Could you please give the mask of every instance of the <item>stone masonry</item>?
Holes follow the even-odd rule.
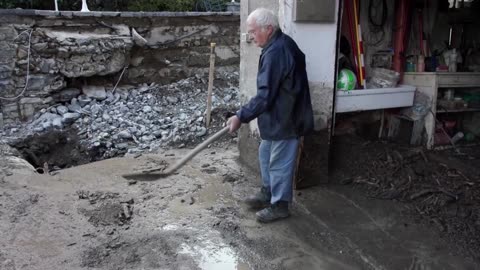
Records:
[[[162,84],[197,75],[203,75],[208,71],[210,47],[211,42],[216,42],[216,68],[220,69],[239,65],[239,14],[229,12],[219,13],[148,13],[90,12],[86,13],[21,10],[0,10],[0,124],[21,120],[30,119],[37,111],[68,100],[81,94],[86,85],[101,86],[114,86],[120,78],[122,84],[157,83]],[[29,68],[27,77],[27,64]]]

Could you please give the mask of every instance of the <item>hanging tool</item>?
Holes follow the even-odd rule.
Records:
[[[366,89],[365,71],[364,52],[362,37],[362,33],[359,16],[359,4],[358,0],[353,0],[353,7],[354,19],[356,35],[357,49],[358,65],[358,80],[357,80],[359,85]]]
[[[129,180],[146,181],[154,181],[159,180],[166,177],[170,175],[187,163],[191,159],[195,156],[202,150],[208,146],[208,145],[217,140],[229,131],[229,126],[222,129],[203,142],[192,150],[185,156],[180,160],[176,162],[173,166],[165,168],[155,168],[143,171],[138,173],[128,174],[122,175],[122,177]]]

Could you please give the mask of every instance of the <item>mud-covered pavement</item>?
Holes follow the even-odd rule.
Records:
[[[0,246],[0,269],[229,269],[291,269],[301,265],[306,269],[314,269],[321,265],[325,269],[355,269],[347,265],[361,265],[361,261],[352,256],[342,255],[341,251],[348,249],[305,211],[297,207],[293,208],[294,218],[276,224],[264,225],[255,222],[255,213],[242,206],[241,200],[256,189],[255,174],[242,169],[237,162],[237,151],[234,143],[226,146],[206,149],[173,176],[154,182],[129,182],[119,176],[124,173],[163,165],[181,157],[189,150],[171,150],[154,154],[106,160],[43,175],[32,172],[34,168],[19,159],[1,160],[2,172],[0,179]]]
[[[0,245],[0,269],[209,269],[235,270],[250,269],[447,269],[478,269],[479,263],[467,256],[433,227],[417,220],[408,213],[402,203],[367,197],[354,186],[334,184],[296,191],[291,218],[271,224],[261,224],[255,221],[255,212],[248,209],[241,202],[247,195],[256,191],[259,182],[255,173],[238,164],[238,147],[232,143],[224,143],[204,150],[175,174],[155,182],[138,182],[124,180],[120,175],[134,171],[165,166],[184,156],[189,149],[172,149],[150,154],[134,155],[102,161],[39,175],[29,163],[0,148]]]

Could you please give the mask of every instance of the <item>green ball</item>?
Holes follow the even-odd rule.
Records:
[[[465,136],[466,141],[471,142],[475,140],[475,136],[474,134],[469,132],[469,134],[468,132]]]
[[[356,85],[357,81],[357,79],[355,75],[351,70],[347,69],[342,69],[339,73],[339,75],[337,81],[337,89],[346,91],[354,89]]]

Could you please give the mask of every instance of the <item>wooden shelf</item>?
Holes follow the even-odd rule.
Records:
[[[469,112],[479,112],[480,110],[480,108],[464,108],[460,109],[452,109],[448,110],[441,109],[437,109],[437,112],[435,113],[452,113]]]
[[[480,108],[459,108],[445,111],[442,106],[437,106],[437,102],[439,99],[439,88],[458,88],[463,89],[480,87],[480,72],[427,72],[423,73],[417,72],[413,73],[405,72],[402,83],[415,86],[417,90],[416,98],[420,98],[423,100],[433,108],[439,108],[439,110],[425,116],[424,130],[426,131],[426,143],[427,149],[432,149],[434,145],[434,140],[436,121],[436,114],[456,113],[460,116],[463,116],[459,113],[476,112],[480,112]]]

